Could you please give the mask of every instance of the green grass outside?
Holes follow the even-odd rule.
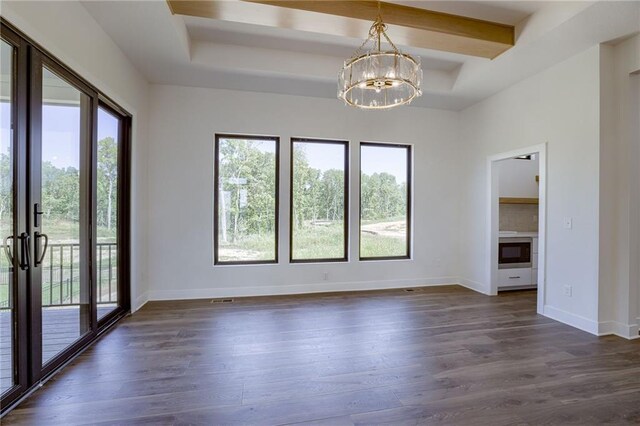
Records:
[[[76,242],[79,238],[79,223],[70,221],[55,219],[51,219],[43,218],[42,232],[47,234],[51,243],[59,242],[63,242],[67,243],[72,241]],[[99,226],[97,229],[98,242],[116,242],[116,228],[109,229]]]
[[[275,256],[275,234],[251,234],[232,242],[226,243],[220,240],[219,247],[219,261],[225,262],[240,261],[257,261],[274,260]]]
[[[328,225],[310,225],[294,230],[293,246],[294,259],[331,259],[344,257],[343,249],[344,231],[342,223],[338,222]],[[219,261],[243,261],[274,260],[274,235],[249,235],[233,244],[229,243],[220,243]],[[361,238],[361,256],[366,257],[377,257],[406,256],[406,234],[400,231],[393,235],[376,235],[363,232]],[[363,227],[370,225],[384,226],[388,224],[395,224],[397,220],[391,221],[363,221]]]
[[[8,306],[8,286],[3,285],[1,286],[0,287],[0,308]]]
[[[360,256],[364,258],[389,257],[399,257],[408,255],[407,250],[406,217],[397,217],[385,221],[371,220],[362,220],[361,227],[362,230],[360,238]]]
[[[367,234],[361,234],[361,248],[360,255],[365,258],[374,257],[387,257],[406,256],[407,254],[406,238],[400,238],[381,236],[375,236]]]
[[[309,226],[304,226],[293,232],[293,258],[297,260],[314,259],[340,259],[345,257],[344,250],[344,226],[342,222],[337,222],[329,225]]]

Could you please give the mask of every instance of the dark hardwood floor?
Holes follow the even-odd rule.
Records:
[[[599,338],[535,314],[536,292],[513,292],[490,298],[456,286],[417,289],[317,295],[237,299],[228,305],[205,301],[152,302],[127,319],[2,420],[2,424],[57,425],[88,424],[200,424],[211,425],[246,424],[270,425],[304,423],[308,425],[399,424],[501,425],[574,424],[584,426],[602,424],[640,424],[640,342],[613,337]]]

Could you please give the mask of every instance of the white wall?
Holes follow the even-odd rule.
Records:
[[[455,282],[458,270],[457,229],[460,196],[457,164],[457,114],[453,112],[413,108],[382,112],[362,112],[343,106],[339,101],[281,95],[171,86],[151,85],[151,107],[150,136],[153,147],[149,154],[149,268],[152,299],[164,299],[271,294],[396,287]],[[253,266],[212,266],[213,216],[213,145],[215,132],[277,135],[281,137],[280,264]],[[289,138],[293,136],[346,139],[351,140],[350,263],[288,265],[288,246]],[[357,250],[358,177],[358,142],[363,140],[414,144],[414,248],[412,261],[359,262]],[[324,271],[329,273],[329,281],[322,281]]]
[[[490,271],[489,266],[487,213],[487,156],[544,143],[548,143],[547,180],[547,244],[546,248],[547,282],[544,304],[545,314],[593,332],[598,332],[598,293],[599,145],[599,47],[596,46],[536,75],[461,112],[461,152],[466,166],[460,169],[465,207],[462,211],[459,237],[461,242],[461,274],[464,283],[481,291],[489,292]],[[573,217],[573,230],[563,228],[563,217]],[[566,284],[573,287],[573,297],[565,296],[562,289]]]
[[[539,164],[538,155],[536,158],[531,160],[513,159],[509,159],[496,162],[496,165],[499,176],[499,197],[530,198],[537,198],[539,193],[538,184],[535,177],[539,174]]]
[[[637,336],[640,311],[639,295],[640,277],[638,266],[640,259],[639,243],[640,231],[638,220],[640,216],[640,137],[637,126],[640,121],[639,94],[633,87],[640,71],[640,34],[613,46],[605,45],[601,47],[601,88],[601,146],[600,253],[600,309],[601,333],[612,332],[625,336]]]
[[[636,195],[633,200],[631,211],[631,231],[632,235],[631,254],[632,267],[631,276],[632,289],[629,301],[633,304],[633,291],[635,291],[636,309],[635,308],[636,322],[640,327],[640,120],[636,119],[640,116],[640,73],[636,73],[631,77],[632,87],[632,92],[631,105],[629,117],[629,122],[631,125],[630,137],[633,142],[632,156],[635,157],[636,165],[634,172],[631,176],[632,182],[631,192]],[[635,226],[632,219],[635,218]]]
[[[79,2],[39,2],[31,1],[23,2],[2,0],[0,14],[23,32],[104,93],[130,112],[133,116],[132,161],[132,257],[132,305],[133,311],[146,301],[146,232],[145,227],[146,205],[146,161],[148,84],[141,74],[133,67],[126,57]]]
[[[631,254],[630,258],[632,263],[631,276],[630,282],[635,284],[632,288],[630,302],[637,301],[635,310],[636,320],[636,324],[640,325],[640,120],[636,119],[640,116],[640,73],[635,73],[631,77],[632,88],[631,93],[635,93],[631,98],[631,105],[629,117],[629,122],[631,126],[630,134],[632,143],[632,154],[636,162],[636,166],[631,176],[632,187],[631,190],[635,196],[631,205],[631,231],[632,235]],[[633,291],[635,291],[635,299],[633,296]]]
[[[599,222],[600,243],[599,276],[599,318],[613,322],[613,317],[626,316],[626,312],[619,315],[613,312],[623,292],[620,281],[624,281],[625,268],[628,274],[628,235],[621,234],[621,226],[629,209],[629,196],[624,196],[628,191],[628,167],[623,161],[620,165],[620,155],[625,150],[620,141],[617,123],[620,108],[616,100],[615,85],[614,48],[603,44],[600,48],[600,137],[601,141],[600,152],[600,215]],[[627,246],[627,256],[621,256],[621,250]]]

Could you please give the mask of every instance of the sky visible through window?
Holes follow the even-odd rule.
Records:
[[[47,142],[43,144],[42,151],[43,162],[51,162],[52,165],[58,168],[62,168],[73,167],[79,170],[79,151],[78,144],[80,128],[78,124],[80,121],[80,110],[79,105],[62,106],[60,105],[44,105],[42,117],[43,140]]]
[[[344,167],[344,145],[325,143],[305,143],[302,140],[302,144],[298,143],[296,149],[302,149],[306,154],[307,160],[310,167],[324,171],[331,169],[335,169],[342,170]]]
[[[80,110],[76,105],[45,105],[43,113],[43,128],[46,132],[47,143],[43,152],[43,161],[48,161],[58,168],[74,167],[78,168],[79,162],[79,151],[68,141],[77,141],[80,130],[78,126]],[[0,135],[3,154],[9,154],[10,122],[10,104],[6,102],[0,102]],[[117,137],[118,131],[118,121],[113,119],[111,115],[102,109],[98,109],[98,118],[100,125],[98,129],[98,141],[107,137]],[[55,150],[47,149],[47,147],[54,148]],[[76,131],[68,132],[72,128]]]
[[[406,183],[407,179],[407,172],[406,163],[407,153],[405,149],[399,149],[392,145],[389,147],[383,147],[378,145],[374,146],[369,146],[363,145],[361,148],[361,173],[369,175],[384,172],[393,175],[396,179],[396,183]]]
[[[396,148],[392,145],[388,148],[376,146],[375,149],[367,149],[364,146],[361,152],[361,169],[362,173],[370,175],[383,171],[396,177],[396,183],[405,183],[407,175],[406,164],[406,151]],[[326,150],[326,145],[319,145],[307,144],[305,148],[310,166],[321,170],[336,169],[342,169],[344,160],[341,154],[329,156]]]
[[[43,129],[45,129],[47,143],[43,147],[43,161],[48,161],[58,168],[74,167],[79,169],[79,152],[77,145],[80,129],[78,125],[80,110],[79,106],[69,105],[44,105],[43,118]],[[98,108],[98,119],[100,123],[98,127],[98,141],[110,136],[116,138],[118,131],[118,121],[113,119],[106,111]],[[4,110],[5,104],[3,104],[3,120],[4,122]],[[3,123],[3,139],[5,127]],[[68,130],[73,128],[73,132]]]

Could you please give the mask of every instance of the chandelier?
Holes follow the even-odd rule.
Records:
[[[386,32],[387,27],[382,20],[380,9],[380,2],[378,2],[378,15],[370,30],[367,38],[349,60],[345,61],[343,66],[338,75],[338,97],[348,105],[364,109],[386,109],[408,104],[415,98],[422,95],[420,87],[422,78],[422,71],[419,59],[400,52],[388,36]],[[381,47],[383,37],[392,49],[383,51]]]

